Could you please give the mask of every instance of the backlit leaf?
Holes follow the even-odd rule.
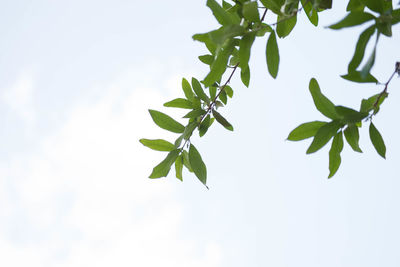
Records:
[[[329,170],[330,172],[328,178],[330,178],[335,175],[335,174],[340,166],[341,162],[341,158],[340,154],[343,148],[343,136],[341,130],[340,132],[336,134],[332,142],[331,148],[329,152]]]
[[[354,124],[350,124],[346,129],[344,132],[344,134],[348,144],[351,146],[354,151],[362,153],[362,151],[360,147],[359,146],[359,132],[358,127]]]
[[[159,151],[171,151],[175,149],[175,148],[174,144],[162,139],[140,139],[139,141],[145,146],[149,147],[151,149]]]
[[[329,118],[333,119],[337,119],[340,117],[339,116],[336,111],[335,106],[329,99],[322,94],[318,83],[316,79],[312,78],[310,81],[309,85],[309,89],[311,94],[313,98],[314,103],[317,109],[324,115]]]
[[[266,56],[267,64],[270,75],[274,78],[276,78],[278,73],[280,57],[277,43],[276,38],[275,32],[272,32],[268,40],[266,50]]]
[[[287,139],[291,141],[298,141],[306,139],[314,136],[321,127],[327,124],[327,122],[317,121],[314,121],[310,122],[304,123],[295,128],[289,135]]]
[[[233,131],[233,127],[221,114],[214,110],[213,109],[212,113],[216,120],[218,122],[227,129],[231,131]]]
[[[166,177],[168,174],[170,170],[172,165],[175,161],[179,154],[179,150],[177,149],[174,150],[170,152],[169,152],[167,156],[163,161],[153,168],[153,170],[149,177],[150,178],[157,178]]]
[[[370,124],[369,131],[370,139],[377,152],[381,157],[385,158],[386,151],[386,147],[383,139],[380,133],[372,122]]]
[[[309,154],[316,152],[328,143],[331,138],[337,134],[337,132],[340,128],[342,126],[340,122],[334,120],[334,121],[330,122],[323,126],[319,129],[314,137],[314,138],[306,153]]]
[[[192,109],[193,107],[192,103],[189,100],[181,98],[178,98],[171,101],[164,103],[164,106],[167,107],[171,107],[187,109]]]
[[[154,110],[149,110],[149,112],[153,120],[160,128],[176,133],[183,133],[185,127],[181,124],[169,116],[161,112]]]
[[[207,171],[206,166],[203,161],[200,154],[196,148],[191,143],[189,150],[189,158],[190,164],[195,174],[201,182],[205,185],[206,185],[207,175]]]

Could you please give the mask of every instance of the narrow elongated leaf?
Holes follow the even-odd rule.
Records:
[[[193,173],[193,170],[190,163],[189,158],[189,154],[185,149],[182,153],[183,157],[183,163],[185,167],[186,167],[189,172]]]
[[[205,110],[201,109],[195,109],[186,114],[183,118],[196,118],[200,116],[205,114],[206,112]]]
[[[348,66],[348,71],[349,73],[356,70],[357,68],[360,64],[364,56],[366,47],[372,35],[374,34],[375,30],[375,26],[373,25],[360,34],[353,57],[350,62]]]
[[[186,97],[189,101],[193,101],[194,95],[191,87],[189,82],[184,78],[182,80],[182,88]]]
[[[341,130],[340,132],[336,134],[332,142],[331,148],[329,152],[329,168],[330,172],[328,178],[330,178],[335,175],[335,174],[339,168],[341,163],[341,158],[340,154],[343,148],[343,136]]]
[[[209,34],[210,39],[216,44],[218,45],[222,45],[224,44],[226,40],[234,38],[234,37],[243,35],[245,31],[245,28],[239,25],[233,24],[229,25],[223,26],[217,30],[211,31]]]
[[[365,77],[362,76],[360,71],[353,71],[348,74],[344,75],[341,75],[342,78],[347,80],[359,83],[376,83],[378,82],[376,78],[370,74],[366,74],[368,75]]]
[[[374,11],[381,14],[384,12],[385,6],[384,0],[361,0],[367,7],[373,11]]]
[[[368,116],[370,114],[367,112],[359,112],[353,109],[347,107],[341,106],[337,106],[335,107],[337,114],[343,118],[341,120],[346,123],[355,123],[360,121]]]
[[[362,153],[362,151],[360,147],[359,146],[359,132],[358,127],[354,124],[350,124],[346,129],[344,132],[344,134],[348,144],[351,146],[354,151]]]
[[[341,29],[343,28],[356,26],[375,19],[375,18],[376,17],[369,13],[361,11],[353,11],[340,21],[330,26],[329,27],[329,28],[334,29]]]
[[[151,149],[159,151],[171,151],[175,149],[175,146],[171,143],[165,140],[161,139],[140,139],[139,141],[145,146],[149,147]]]
[[[216,120],[218,122],[227,129],[231,131],[233,131],[233,127],[221,114],[214,110],[213,109],[212,113]]]
[[[314,121],[310,122],[304,123],[295,128],[289,135],[287,139],[291,141],[298,141],[306,139],[314,136],[321,127],[327,124],[327,122],[319,121]]]
[[[370,139],[377,152],[381,157],[385,158],[386,151],[386,147],[383,139],[380,133],[372,122],[370,124],[369,131]]]
[[[153,120],[160,128],[176,133],[183,133],[185,127],[181,124],[169,116],[161,112],[154,110],[149,110],[149,112]]]
[[[239,45],[239,61],[242,67],[246,67],[248,64],[250,57],[251,48],[255,39],[255,34],[253,33],[247,33],[249,34],[245,34],[241,39]]]
[[[171,107],[187,109],[192,109],[193,107],[192,103],[189,100],[181,98],[178,98],[171,101],[164,103],[164,106],[167,107]]]
[[[319,110],[325,116],[334,120],[339,118],[339,116],[336,111],[335,106],[329,99],[322,94],[318,83],[316,79],[312,78],[310,81],[309,85],[309,89],[311,94],[313,98],[314,103],[318,111]]]
[[[371,55],[366,63],[362,69],[360,73],[362,78],[365,79],[370,74],[370,70],[371,70],[373,66],[375,61],[376,49],[376,43],[375,46],[373,50]]]
[[[267,42],[266,52],[266,56],[267,64],[270,75],[274,78],[276,78],[278,73],[280,59],[278,46],[277,44],[275,32],[272,32]]]
[[[247,66],[246,68],[242,68],[241,71],[241,79],[243,84],[247,87],[249,87],[250,77],[250,68]]]
[[[207,115],[206,117],[201,123],[199,127],[199,136],[201,137],[205,135],[205,134],[208,130],[211,124],[211,120],[210,115]]]
[[[362,2],[361,0],[350,0],[347,6],[346,11],[363,11],[365,6]]]
[[[189,158],[190,164],[195,174],[201,182],[205,185],[206,185],[207,175],[207,171],[206,166],[203,161],[200,154],[196,148],[191,143],[189,150]]]
[[[179,155],[175,161],[175,166],[176,178],[177,178],[182,181],[183,181],[182,171],[183,169],[183,155],[181,155],[183,154]]]
[[[281,6],[283,5],[283,1],[278,1],[264,0],[260,0],[260,1],[263,5],[274,13],[278,15],[282,14],[281,11]]]
[[[196,78],[192,78],[192,87],[198,97],[207,103],[210,103],[210,99],[209,98],[205,93],[200,83]]]
[[[316,152],[328,143],[331,138],[336,135],[341,126],[340,122],[334,120],[321,127],[317,132],[313,140],[306,153],[309,154]]]
[[[381,94],[377,94],[367,99],[363,99],[361,104],[360,111],[363,112],[370,112],[371,110],[375,110],[379,109],[379,107],[387,97],[388,95],[388,93],[384,94],[383,94],[380,98],[379,97],[380,95]],[[378,99],[378,97],[379,99],[379,102]],[[378,101],[378,103],[376,102]],[[375,105],[376,103],[376,107]]]
[[[227,102],[227,95],[225,91],[224,90],[219,94],[219,98],[226,106]]]
[[[205,87],[209,87],[210,86],[215,82],[220,80],[222,76],[226,69],[229,57],[231,54],[234,48],[234,41],[230,40],[226,46],[220,51],[211,67],[211,69],[209,73],[205,78],[203,82],[204,82]]]
[[[197,126],[197,122],[193,121],[194,122],[191,122],[186,126],[184,131],[183,134],[183,139],[187,140],[188,139],[190,138],[194,130]]]
[[[207,4],[206,4],[212,11],[214,16],[221,25],[226,25],[233,24],[237,23],[234,19],[232,15],[231,15],[226,11],[214,0],[207,0]]]
[[[232,88],[231,87],[227,85],[228,86],[225,86],[224,90],[229,97],[232,98],[234,93]]]
[[[318,24],[318,13],[316,9],[314,9],[312,4],[311,1],[307,0],[301,0],[302,5],[305,12],[311,23],[315,26],[319,25]]]
[[[214,56],[210,55],[203,55],[198,57],[200,61],[204,63],[205,64],[210,65],[212,64],[214,60]]]
[[[243,10],[242,10],[244,18],[252,22],[260,22],[260,18],[258,10],[258,6],[257,1],[248,1],[243,4]]]
[[[277,35],[281,38],[288,36],[295,26],[297,22],[297,14],[290,17],[284,16],[278,16],[277,23],[276,31]]]
[[[149,177],[150,178],[157,178],[166,177],[168,174],[170,170],[172,165],[175,161],[179,154],[179,150],[177,149],[174,150],[170,152],[169,152],[167,156],[163,161],[153,168],[153,170]]]

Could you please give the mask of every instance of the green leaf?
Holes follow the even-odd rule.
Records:
[[[231,54],[234,48],[234,41],[230,40],[227,45],[222,48],[214,62],[211,66],[211,69],[209,73],[205,78],[203,82],[206,88],[210,86],[215,82],[220,80],[222,76],[226,69],[229,57]]]
[[[321,127],[327,124],[327,122],[317,121],[314,121],[310,122],[304,123],[300,125],[293,130],[292,130],[287,139],[291,141],[298,141],[306,139],[314,136]]]
[[[329,99],[322,94],[318,83],[316,79],[312,78],[310,81],[309,85],[309,89],[311,94],[313,98],[314,103],[317,109],[325,116],[334,120],[339,118],[339,116],[336,111],[335,106]]]
[[[377,79],[373,76],[370,74],[369,73],[366,77],[362,77],[362,76],[360,71],[354,71],[345,75],[341,75],[342,78],[347,80],[359,83],[378,83]]]
[[[380,94],[377,94],[367,99],[363,99],[361,103],[360,111],[363,112],[369,112],[372,110],[379,110],[379,108],[380,106],[387,97],[388,95],[388,93],[384,93],[380,98],[379,97]],[[376,105],[374,104],[378,101],[378,103]],[[379,99],[379,102],[378,99],[378,97]]]
[[[195,174],[201,182],[205,185],[206,185],[207,175],[207,171],[206,166],[203,161],[197,149],[191,143],[189,150],[189,161],[192,168]]]
[[[337,23],[333,24],[334,25],[329,26],[329,28],[334,29],[340,29],[348,27],[352,27],[355,26],[360,25],[368,21],[376,19],[374,18],[376,17],[369,13],[361,11],[354,11],[350,13],[347,16]]]
[[[239,61],[242,67],[248,66],[248,64],[250,57],[251,48],[255,39],[255,34],[252,32],[244,35],[241,39],[239,45]]]
[[[227,102],[227,96],[225,91],[223,90],[222,90],[219,95],[219,98],[226,106]]]
[[[201,123],[199,127],[199,136],[201,137],[205,135],[205,134],[208,130],[211,124],[211,120],[210,115],[207,115],[206,117]]]
[[[186,167],[188,171],[193,173],[193,170],[190,163],[189,158],[189,154],[185,149],[182,153],[183,157],[183,163],[185,167]]]
[[[233,24],[231,25],[227,25],[220,28],[209,33],[210,38],[215,44],[219,45],[223,45],[226,41],[226,40],[234,38],[234,37],[243,35],[245,31],[245,28],[239,25]]]
[[[234,93],[232,88],[230,86],[226,85],[224,88],[224,90],[230,99],[231,98],[232,98]]]
[[[377,152],[381,157],[385,158],[386,151],[386,147],[383,139],[381,135],[377,129],[371,121],[370,125],[369,130],[370,139]]]
[[[153,170],[149,177],[150,178],[157,178],[166,177],[168,174],[170,170],[172,165],[175,161],[179,154],[179,150],[177,149],[174,150],[170,152],[169,152],[167,156],[163,161],[153,168]]]
[[[297,22],[297,14],[294,15],[289,17],[285,16],[278,16],[277,23],[276,31],[278,36],[281,38],[288,36],[295,26]]]
[[[301,0],[302,5],[305,12],[308,18],[313,25],[317,26],[318,24],[318,13],[316,9],[314,9],[312,4],[311,1],[307,0]]]
[[[258,10],[258,5],[256,1],[248,1],[243,4],[243,10],[242,10],[244,18],[251,22],[260,22],[260,16]]]
[[[181,145],[183,138],[183,134],[181,135],[176,139],[174,145],[176,146],[174,147],[179,147]]]
[[[359,132],[358,127],[354,124],[349,124],[345,131],[344,130],[344,134],[348,144],[351,146],[354,151],[362,153],[362,151],[360,147],[359,146]]]
[[[200,83],[196,78],[192,78],[192,87],[197,96],[201,99],[207,103],[210,103],[210,99],[209,98],[205,93]]]
[[[160,128],[176,133],[183,133],[185,128],[184,126],[169,116],[161,112],[154,110],[149,110],[149,112],[153,120]]]
[[[145,146],[150,148],[151,149],[159,151],[171,151],[175,149],[175,146],[171,143],[165,140],[159,139],[140,139],[139,141]]]
[[[381,14],[385,12],[384,11],[385,6],[384,1],[388,1],[386,0],[362,0],[363,4],[367,6],[371,10]]]
[[[363,11],[365,6],[366,5],[362,4],[361,0],[350,0],[347,6],[346,11]]]
[[[366,47],[372,35],[373,35],[375,31],[375,27],[376,26],[372,25],[360,34],[356,47],[353,57],[350,62],[348,66],[348,71],[350,74],[353,70],[354,72],[360,64],[364,56]]]
[[[182,181],[183,181],[182,171],[183,169],[183,155],[181,155],[183,154],[179,155],[175,161],[175,166],[176,178],[177,178]]]
[[[329,178],[333,177],[337,171],[340,166],[341,162],[341,158],[340,154],[343,148],[343,136],[341,130],[340,132],[336,134],[332,142],[331,148],[329,152],[329,167],[330,173],[328,177]]]
[[[217,45],[211,40],[210,33],[204,33],[200,34],[196,34],[192,36],[193,40],[200,41],[198,42],[203,42],[206,46],[210,53],[214,55],[216,51]]]
[[[281,6],[282,6],[284,1],[270,0],[260,0],[260,1],[263,5],[274,13],[278,15],[282,14],[281,13]]]
[[[210,55],[203,55],[198,57],[201,62],[205,64],[210,65],[212,64],[214,60],[214,56]]]
[[[195,109],[186,114],[183,118],[196,118],[205,114],[206,112],[205,110],[201,109]]]
[[[228,130],[233,131],[233,127],[221,114],[214,110],[213,109],[212,113],[216,120],[218,122]]]
[[[189,82],[184,78],[182,80],[182,88],[186,97],[189,101],[193,101],[194,95],[191,87]]]
[[[372,53],[370,57],[362,69],[360,73],[362,78],[367,78],[370,73],[370,71],[373,66],[375,61],[376,49],[376,43]]]
[[[215,98],[217,89],[215,86],[210,86],[209,89],[210,98],[213,99]]]
[[[267,42],[266,51],[266,59],[269,72],[272,77],[275,78],[277,77],[279,67],[279,63],[280,59],[278,46],[277,44],[275,32],[272,32]]]
[[[207,4],[205,5],[211,9],[214,16],[221,25],[226,25],[238,23],[239,22],[235,21],[234,17],[231,15],[226,11],[214,0],[207,0]]]
[[[331,9],[332,7],[332,0],[319,0],[319,5],[317,6],[321,9]]]
[[[171,101],[164,103],[164,106],[167,107],[172,107],[186,109],[192,109],[193,107],[192,103],[189,100],[181,98],[178,98]]]
[[[244,68],[242,68],[241,71],[241,79],[243,84],[247,87],[249,87],[250,77],[250,68],[248,67]]]
[[[194,122],[190,122],[185,128],[183,135],[182,135],[185,140],[189,139],[191,136],[194,130],[197,126],[197,122],[193,121]]]
[[[342,125],[339,121],[334,120],[321,127],[317,132],[313,140],[306,153],[309,154],[316,152],[328,143],[331,138],[336,135],[338,130],[340,129]]]
[[[335,107],[337,114],[339,114],[342,118],[341,120],[346,123],[355,123],[360,121],[368,116],[370,114],[367,112],[359,112],[353,109],[347,107],[341,106],[337,106]]]

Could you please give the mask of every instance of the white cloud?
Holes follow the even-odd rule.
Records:
[[[208,243],[196,242],[196,236],[185,237],[180,234],[179,230],[183,215],[182,205],[175,200],[171,181],[165,179],[157,181],[146,179],[154,164],[161,160],[160,154],[147,149],[138,142],[138,138],[155,136],[158,132],[147,113],[148,104],[163,102],[160,95],[152,88],[137,88],[128,94],[123,94],[124,88],[135,87],[135,72],[128,72],[106,90],[107,94],[95,103],[83,104],[71,111],[64,125],[51,136],[44,140],[38,153],[26,159],[19,159],[4,163],[0,171],[1,199],[0,212],[0,249],[2,253],[0,265],[5,266],[156,266],[219,266],[221,252],[217,244],[212,241]],[[22,96],[19,101],[29,102],[28,96]]]

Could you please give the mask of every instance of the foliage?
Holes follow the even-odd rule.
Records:
[[[249,63],[252,46],[256,38],[269,35],[266,45],[266,61],[269,73],[273,78],[277,78],[280,60],[277,37],[284,38],[291,33],[297,22],[297,17],[302,9],[312,24],[317,26],[320,13],[332,7],[332,0],[242,0],[222,1],[222,6],[215,0],[207,0],[206,4],[220,25],[218,29],[194,35],[193,39],[204,44],[210,53],[198,57],[200,61],[209,66],[209,71],[201,82],[195,78],[191,78],[191,84],[186,78],[181,79],[184,98],[177,98],[164,104],[167,107],[186,109],[190,110],[184,117],[187,121],[186,126],[160,111],[149,110],[152,119],[160,128],[179,134],[174,144],[161,139],[154,140],[144,139],[140,140],[143,145],[155,150],[168,152],[166,158],[152,170],[150,178],[158,178],[167,176],[173,164],[175,164],[176,177],[181,180],[183,165],[189,172],[193,172],[205,186],[207,181],[207,169],[198,150],[191,142],[191,138],[197,128],[200,137],[204,136],[215,120],[228,130],[233,131],[233,126],[219,111],[233,95],[233,89],[228,85],[235,72],[240,68],[240,76],[244,86],[249,87],[251,73]],[[363,152],[359,146],[359,129],[364,121],[370,122],[369,133],[371,141],[380,156],[385,157],[386,148],[382,136],[372,122],[373,117],[378,113],[381,105],[388,95],[387,91],[389,83],[396,73],[400,74],[400,64],[396,63],[395,71],[384,85],[384,90],[380,93],[362,100],[359,110],[333,104],[322,92],[316,79],[312,78],[308,86],[316,107],[329,121],[313,121],[301,124],[290,133],[287,140],[297,141],[313,138],[306,154],[315,153],[333,139],[329,153],[329,178],[336,174],[341,162],[341,154],[345,140],[355,152]],[[371,73],[375,60],[376,51],[380,36],[392,37],[392,26],[400,22],[400,9],[393,9],[392,1],[382,0],[348,0],[347,12],[343,19],[329,26],[331,30],[336,30],[369,24],[359,36],[353,56],[348,65],[347,74],[342,76],[346,80],[359,83],[379,83]],[[373,51],[362,67],[366,46],[375,35]],[[263,21],[267,15],[276,16],[276,23],[268,24]],[[231,72],[227,80],[222,82],[223,74]]]

